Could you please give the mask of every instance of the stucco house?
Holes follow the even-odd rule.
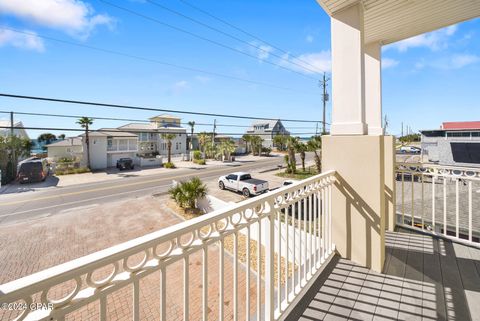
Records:
[[[263,147],[273,148],[273,137],[279,134],[287,136],[291,134],[286,129],[280,120],[259,120],[261,121],[256,121],[252,123],[251,127],[245,132],[250,135],[259,135],[263,140],[263,144],[262,142]]]
[[[144,166],[149,166],[160,165],[162,161],[155,157],[158,155],[166,156],[168,153],[167,141],[162,138],[162,134],[167,133],[176,135],[172,142],[172,155],[179,155],[187,153],[187,136],[186,129],[181,127],[181,119],[174,116],[163,114],[149,119],[150,123],[132,123],[121,126],[117,128],[104,128],[94,131],[89,132],[90,144],[90,157],[91,169],[104,169],[110,167],[115,167],[117,162],[121,158],[132,158],[137,165]],[[77,137],[70,138],[47,145],[48,153],[48,157],[55,161],[61,158],[75,158],[80,159],[83,166],[87,165],[85,134],[82,134]]]
[[[181,118],[172,115],[162,114],[149,119],[151,123],[131,123],[117,128],[119,130],[136,134],[138,137],[138,154],[143,157],[158,155],[166,156],[168,153],[167,141],[162,138],[162,134],[174,134],[175,138],[172,141],[172,155],[179,155],[187,153],[187,130],[181,126]]]
[[[46,149],[47,147],[48,158],[55,161],[63,158],[74,159],[81,159],[83,155],[82,139],[79,137],[70,137],[63,140],[57,141],[50,144],[45,145]]]

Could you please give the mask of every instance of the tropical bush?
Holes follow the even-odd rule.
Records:
[[[58,176],[63,175],[78,174],[90,172],[90,170],[89,169],[85,167],[80,167],[82,168],[71,168],[56,170],[54,174]]]
[[[206,165],[206,161],[203,159],[195,159],[192,161],[196,164],[201,165]]]
[[[168,192],[170,196],[177,204],[179,206],[184,209],[197,209],[197,200],[203,198],[207,195],[207,188],[205,184],[197,177],[193,177],[191,180],[179,183],[175,186],[171,188]]]
[[[193,159],[196,160],[201,160],[202,158],[202,152],[197,150],[193,152]]]
[[[163,164],[163,167],[171,169],[176,168],[176,167],[173,162],[167,162]]]

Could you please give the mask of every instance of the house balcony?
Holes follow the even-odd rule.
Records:
[[[479,214],[471,210],[478,200],[473,188],[480,180],[480,173],[467,170],[416,164],[397,164],[396,228],[391,232],[385,225],[384,244],[386,254],[381,272],[341,256],[334,243],[339,237],[334,222],[343,214],[335,206],[335,191],[344,189],[342,178],[336,171],[330,171],[260,196],[234,204],[223,210],[219,210],[11,282],[0,286],[0,302],[29,308],[2,312],[1,320],[231,320],[316,320],[339,319],[370,320],[436,320],[441,319],[476,320],[480,319],[480,245],[476,239]],[[437,193],[438,185],[447,190],[447,194]],[[427,202],[434,205],[434,210],[427,213]],[[448,204],[445,211],[436,204]],[[413,184],[413,192],[405,187]],[[353,247],[362,245],[353,240]],[[445,212],[447,225],[443,228]]]

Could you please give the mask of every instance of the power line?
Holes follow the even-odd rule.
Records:
[[[149,3],[169,12],[193,22],[204,27],[214,31],[230,38],[247,45],[251,47],[278,58],[289,63],[297,66],[304,70],[307,70],[313,73],[318,73],[318,70],[313,70],[295,62],[288,59],[275,53],[265,49],[250,42],[244,40],[236,36],[205,23],[182,13],[163,5],[151,0],[145,0]]]
[[[83,48],[105,53],[142,61],[163,65],[173,68],[196,72],[242,82],[258,85],[269,87],[277,89],[311,95],[316,95],[318,94],[298,90],[273,84],[248,79],[200,69],[192,67],[180,65],[158,60],[108,49],[103,48],[72,41],[60,39],[48,36],[30,32],[18,30],[10,27],[0,26],[0,29],[12,31],[16,33],[32,36],[64,44]]]
[[[79,128],[67,128],[45,127],[21,127],[26,130],[58,131],[67,132],[65,131],[85,132],[85,129]],[[89,132],[99,132],[114,133],[116,132],[120,134],[123,133],[144,133],[146,130],[136,129],[121,130],[115,129],[110,129],[107,128],[103,129],[90,129]],[[187,134],[187,131],[183,132],[175,131],[165,131],[160,128],[153,131],[163,134]],[[215,136],[222,135],[243,135],[243,133],[231,133],[215,132]],[[315,135],[315,132],[300,132],[298,133],[290,133],[293,135]],[[253,134],[253,136],[269,136],[269,133],[259,133],[257,134]],[[10,129],[12,126],[0,126],[0,129]],[[127,136],[117,136],[120,137],[129,137]],[[212,133],[205,131],[201,131],[207,133]]]
[[[86,117],[91,118],[96,120],[100,120],[123,121],[138,122],[145,123],[150,123],[150,121],[149,120],[141,119],[143,120],[137,119],[121,118],[101,117],[95,116],[75,115],[53,114],[40,113],[20,112],[14,112],[14,114],[34,116],[56,117],[63,118],[71,118],[78,119],[82,117]],[[196,125],[203,126],[210,126],[213,124],[205,123],[195,123]],[[4,111],[0,110],[0,113],[12,113],[8,111]],[[188,123],[181,122],[183,123],[180,124],[184,125],[188,125]],[[244,126],[247,127],[249,126]]]
[[[246,35],[271,47],[288,55],[290,55],[289,52],[278,47],[243,29],[227,21],[212,14],[205,10],[195,6],[188,2],[184,0],[179,0],[179,1],[192,8],[228,26]],[[296,56],[292,55],[291,56],[301,62],[314,68],[318,70],[316,66]]]
[[[32,116],[53,117],[78,119],[82,117],[87,117],[96,120],[124,121],[144,123],[150,123],[151,121],[143,119],[119,118],[104,117],[83,115],[75,115],[55,114],[43,113],[21,112],[16,112],[15,110],[14,114]],[[250,125],[226,124],[218,124],[217,122],[216,126],[219,127],[249,128],[252,126]],[[195,126],[213,126],[213,123],[201,123],[195,122]],[[312,127],[306,127],[288,126],[288,129],[312,129]],[[7,114],[13,113],[10,111],[0,110],[0,113]],[[189,122],[180,122],[181,125],[189,125]]]
[[[233,47],[227,45],[220,42],[200,35],[179,27],[170,24],[157,19],[127,8],[111,3],[105,0],[98,0],[108,5],[116,8],[131,14],[156,23],[167,27],[180,32],[184,33],[196,38],[210,43],[243,55],[247,56],[256,60],[258,60],[258,57]],[[297,74],[303,77],[317,81],[318,79],[297,71],[273,62],[264,59],[264,62],[289,71]]]
[[[290,119],[271,118],[247,116],[234,115],[211,113],[198,112],[156,108],[137,106],[128,105],[112,104],[106,103],[64,99],[33,96],[20,95],[12,94],[0,93],[0,97],[6,97],[10,98],[31,100],[44,101],[73,104],[86,105],[115,108],[152,111],[168,112],[173,113],[216,117],[231,118],[239,119],[262,120],[280,120],[286,122],[313,123],[317,123],[318,120]]]

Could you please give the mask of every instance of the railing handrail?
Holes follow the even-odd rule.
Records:
[[[410,166],[415,167],[432,168],[437,169],[441,169],[458,170],[467,171],[480,172],[480,166],[479,168],[463,166],[449,165],[443,165],[431,163],[411,162],[398,162],[397,160],[396,165],[399,166],[404,166],[408,167]]]
[[[10,302],[16,300],[24,294],[24,292],[35,293],[51,285],[66,279],[89,272],[93,269],[103,266],[109,262],[121,259],[139,253],[142,249],[171,240],[195,230],[214,223],[236,213],[241,212],[250,208],[252,204],[265,202],[273,197],[294,191],[299,187],[305,185],[323,178],[327,178],[335,175],[336,171],[330,170],[281,188],[241,202],[230,205],[226,208],[214,211],[203,215],[162,229],[145,235],[87,255],[46,269],[10,282],[0,285],[0,302]]]

